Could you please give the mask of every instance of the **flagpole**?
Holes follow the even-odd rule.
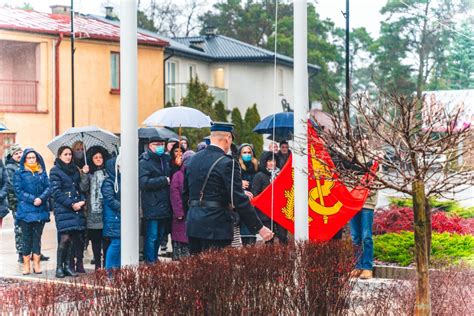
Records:
[[[308,240],[308,185],[307,168],[308,164],[307,151],[307,122],[309,110],[308,107],[308,78],[307,55],[307,0],[294,0],[294,78],[293,82],[294,86],[294,125],[295,145],[293,165],[294,169],[294,195],[295,205],[294,209],[295,229],[295,241],[303,241]]]
[[[121,119],[121,170],[121,266],[134,265],[138,265],[139,261],[139,233],[138,192],[138,157],[136,151],[138,147],[137,80],[137,11],[136,0],[121,0],[120,5],[120,70],[121,93],[120,97]]]

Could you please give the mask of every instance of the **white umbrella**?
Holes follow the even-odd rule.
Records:
[[[149,116],[143,123],[144,125],[149,126],[183,127],[188,127],[199,128],[210,127],[212,122],[209,116],[196,109],[184,106],[175,106],[158,110]]]
[[[74,127],[69,129],[62,134],[57,136],[46,145],[51,150],[54,155],[56,155],[58,149],[62,146],[71,146],[78,141],[81,141],[84,145],[84,156],[85,154],[85,150],[93,146],[101,146],[111,153],[116,152],[119,144],[119,137],[110,132],[95,126],[86,126],[82,127]]]

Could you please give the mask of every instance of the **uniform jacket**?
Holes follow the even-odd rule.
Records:
[[[20,161],[20,166],[14,175],[13,183],[18,201],[16,219],[28,222],[49,221],[50,216],[49,212],[49,208],[50,186],[43,159],[37,152],[32,149],[26,149]],[[35,152],[37,157],[37,161],[40,165],[42,169],[42,172],[33,174],[30,170],[25,170],[24,165],[26,155],[31,152]],[[39,206],[35,206],[33,203],[36,198],[40,198],[43,203]]]
[[[154,153],[147,151],[141,155],[139,165],[139,185],[141,192],[141,204],[143,212],[143,216],[145,220],[156,219],[170,219],[172,214],[170,203],[170,195],[168,179],[166,178],[170,176],[170,167],[169,156],[164,154],[160,156]]]
[[[50,172],[51,185],[56,225],[58,232],[63,232],[73,230],[85,230],[86,226],[86,221],[83,208],[76,212],[72,207],[73,204],[81,201],[85,201],[85,197],[82,193],[80,187],[81,178],[79,168],[72,163],[72,165],[68,170],[59,159],[56,158],[55,165]]]
[[[106,167],[107,177],[104,181],[102,185],[102,193],[104,205],[103,212],[103,236],[111,238],[120,238],[121,221],[120,186],[120,175],[117,176],[118,185],[119,191],[116,193],[114,188],[116,175],[115,166],[116,158],[106,161]]]
[[[235,209],[239,214],[241,219],[245,223],[252,233],[256,233],[262,227],[262,223],[257,216],[242,188],[242,179],[239,164],[229,156],[225,155],[224,151],[216,146],[212,145],[195,154],[186,166],[185,177],[185,182],[183,192],[183,202],[186,206],[188,201],[199,200],[200,192],[207,174],[212,164],[221,156],[226,157],[219,161],[211,173],[203,197],[203,201],[214,201],[226,206],[231,204],[231,186],[233,186],[234,203]],[[216,240],[233,240],[233,228],[232,211],[230,207],[218,207],[214,208],[204,207],[190,207],[187,216],[186,223],[187,235],[191,237]],[[232,170],[234,168],[234,180],[231,184]]]

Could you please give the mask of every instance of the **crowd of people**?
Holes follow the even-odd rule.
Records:
[[[84,266],[84,253],[91,244],[95,269],[112,269],[120,267],[120,178],[121,158],[99,146],[85,148],[82,142],[77,142],[70,146],[61,146],[57,151],[54,165],[48,173],[42,155],[32,147],[23,149],[17,143],[11,146],[5,156],[4,164],[0,164],[0,220],[11,211],[14,218],[16,248],[24,275],[42,273],[40,261],[49,259],[41,254],[41,240],[44,227],[53,212],[57,232],[56,277],[75,276],[86,272]],[[157,262],[160,249],[165,251],[171,236],[172,259],[177,260],[210,248],[216,243],[210,242],[205,247],[197,246],[196,240],[206,231],[208,223],[202,222],[186,223],[190,212],[196,216],[196,211],[202,204],[196,205],[196,198],[189,195],[194,182],[203,180],[199,170],[189,172],[187,165],[199,168],[202,164],[198,162],[191,164],[195,156],[208,158],[212,157],[212,151],[231,160],[238,173],[232,175],[232,181],[239,181],[239,190],[229,193],[245,199],[245,207],[252,209],[239,215],[243,202],[231,208],[232,232],[223,234],[225,242],[220,244],[238,246],[255,244],[257,240],[256,234],[260,233],[266,242],[274,242],[272,228],[281,244],[288,242],[287,231],[269,219],[266,215],[250,206],[250,199],[262,192],[275,178],[291,154],[287,142],[271,143],[268,150],[257,158],[252,144],[230,145],[227,152],[212,142],[220,142],[219,131],[214,131],[197,146],[196,154],[191,148],[186,137],[166,139],[157,136],[148,138],[139,157],[139,176],[141,231],[143,238],[143,261],[150,264]],[[208,240],[215,240],[217,235],[214,230],[223,228],[215,221]],[[200,191],[212,190],[213,185],[224,186],[215,182],[217,178],[209,181],[208,189]],[[249,223],[250,212],[257,215]],[[227,207],[224,203],[209,207]],[[229,202],[234,203],[232,195]]]
[[[257,158],[252,144],[244,143],[237,147],[234,143],[233,125],[228,123],[216,123],[211,126],[211,135],[196,146],[196,153],[190,149],[191,145],[186,137],[165,139],[159,136],[154,136],[141,143],[139,158],[140,211],[143,261],[148,264],[157,263],[160,249],[166,253],[170,235],[172,247],[171,258],[176,260],[214,248],[249,246],[257,242],[257,233],[266,242],[288,243],[288,232],[262,212],[251,205],[250,200],[271,185],[291,156],[288,142],[271,142],[267,150]],[[120,267],[121,231],[120,177],[121,161],[120,157],[100,146],[85,148],[83,142],[77,142],[70,146],[61,146],[57,151],[54,165],[48,174],[41,154],[32,148],[23,149],[17,144],[12,145],[6,153],[4,163],[0,163],[0,227],[4,217],[11,211],[14,218],[15,245],[24,276],[31,273],[42,274],[40,261],[49,260],[41,252],[41,240],[44,227],[53,211],[57,232],[56,277],[75,276],[86,272],[84,266],[84,253],[91,244],[95,269],[115,269]],[[352,277],[372,278],[373,256],[372,223],[377,196],[374,192],[369,198],[361,211],[350,222],[351,234],[356,251],[357,264]],[[342,163],[334,156],[336,166]],[[346,161],[344,168],[350,167],[351,163]],[[340,238],[340,231],[334,238]]]

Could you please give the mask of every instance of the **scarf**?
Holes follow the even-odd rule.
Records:
[[[68,164],[64,163],[63,161],[58,158],[55,160],[55,164],[68,175],[72,176],[77,172],[78,172],[77,166],[72,162]]]
[[[101,214],[103,209],[102,202],[103,199],[101,191],[102,184],[106,176],[105,172],[103,170],[99,170],[94,173],[91,178],[91,188],[90,193],[91,213],[99,213]]]
[[[40,173],[42,170],[42,169],[39,163],[37,162],[33,164],[24,163],[24,168],[29,171],[33,173],[32,174],[36,173]]]

